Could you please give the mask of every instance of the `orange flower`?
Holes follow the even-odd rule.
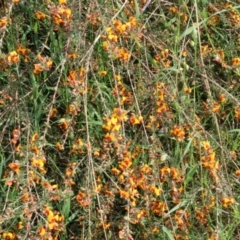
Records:
[[[66,177],[69,178],[73,177],[74,176],[76,172],[74,168],[75,167],[73,167],[69,165],[66,169],[65,174]]]
[[[239,169],[235,171],[236,176],[239,177],[240,177],[240,169]]]
[[[145,165],[141,167],[140,171],[143,173],[147,174],[151,174],[152,173],[152,169],[146,164]]]
[[[179,170],[176,168],[173,167],[171,168],[170,169],[171,176],[173,180],[178,180],[179,178]]]
[[[19,57],[18,53],[15,51],[10,52],[7,56],[8,63],[10,64],[10,65],[14,63],[18,63],[20,58]]]
[[[60,151],[64,150],[64,146],[59,142],[56,143],[56,148]]]
[[[12,169],[11,170],[15,172],[16,173],[20,173],[20,166],[18,162],[14,162],[16,163],[12,163],[8,164],[8,167]]]
[[[128,199],[130,196],[129,192],[122,190],[119,191],[120,195],[121,198]]]
[[[132,126],[137,125],[141,123],[142,123],[143,119],[143,117],[141,116],[138,117],[134,115],[132,115],[129,120],[131,125],[134,125]]]
[[[38,20],[42,20],[46,18],[46,14],[43,13],[39,11],[38,11],[35,13],[35,17],[36,16]]]
[[[12,133],[12,137],[11,142],[14,144],[16,144],[20,138],[21,132],[19,129],[14,129]]]
[[[219,97],[219,101],[222,103],[226,102],[226,98],[224,94],[220,94]]]
[[[118,175],[122,172],[120,170],[116,168],[112,168],[111,170],[113,174]]]
[[[38,75],[36,74],[38,74],[44,70],[43,66],[40,64],[34,64],[34,72],[33,70],[34,74]]]
[[[126,49],[125,48],[121,48],[117,47],[114,49],[114,51],[116,58],[124,61],[130,60],[129,59],[131,56],[130,52]]]
[[[58,112],[58,110],[56,108],[52,108],[49,114],[50,114],[50,118],[55,118],[57,116]]]
[[[214,113],[218,113],[221,107],[221,106],[218,102],[214,101],[212,110]]]
[[[76,103],[71,103],[67,108],[67,112],[72,115],[76,116],[80,110],[80,109],[79,105],[78,107]]]
[[[83,207],[86,207],[90,205],[91,201],[90,196],[85,193],[81,191],[79,191],[77,196],[76,197],[77,202]]]
[[[65,131],[69,128],[70,124],[70,120],[66,120],[65,118],[61,118],[59,121],[58,125],[62,131]]]
[[[233,58],[232,61],[232,65],[235,66],[239,66],[240,64],[240,58]]]
[[[155,201],[151,203],[150,208],[153,212],[159,216],[162,216],[164,213],[165,212],[169,209],[168,208],[165,202],[161,202]]]
[[[8,23],[7,17],[4,17],[0,19],[0,28],[6,27]]]
[[[170,174],[171,170],[170,168],[165,166],[166,167],[161,168],[160,171],[161,176],[168,175]]]
[[[174,138],[175,136],[176,140],[180,142],[183,141],[185,137],[185,133],[184,128],[177,125],[175,125],[171,131],[170,129],[170,133]]]
[[[18,53],[23,56],[26,56],[31,50],[27,48],[24,48],[20,43],[17,48],[17,53]]]
[[[130,158],[126,157],[125,156],[124,160],[119,163],[119,168],[122,170],[124,170],[128,168],[132,165],[132,160]]]
[[[234,110],[235,114],[235,118],[238,120],[240,120],[240,107],[235,107]]]
[[[173,13],[177,13],[179,11],[177,7],[169,7],[169,11]]]
[[[75,53],[71,53],[69,54],[68,55],[68,59],[76,59],[77,58],[77,54]]]
[[[21,197],[21,201],[24,203],[30,202],[28,201],[32,198],[31,197],[30,193],[25,191],[22,195]]]
[[[133,16],[132,15],[129,19],[129,24],[130,22],[131,26],[136,26],[137,24],[137,19]]]
[[[38,133],[36,133],[32,136],[31,141],[31,143],[34,143],[39,137]]]
[[[233,198],[231,197],[226,197],[222,199],[222,203],[223,207],[227,207],[231,205],[235,202]]]
[[[190,94],[192,92],[191,88],[185,87],[183,90],[185,93]]]

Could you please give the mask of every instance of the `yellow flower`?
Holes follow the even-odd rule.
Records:
[[[109,34],[108,37],[109,40],[113,42],[117,42],[118,40],[118,36],[115,34]]]
[[[3,234],[3,238],[7,240],[12,240],[16,239],[16,234],[14,233],[8,232],[4,232]]]
[[[41,157],[35,156],[37,157],[33,157],[31,163],[32,166],[37,168],[41,171],[44,171],[44,165],[46,161],[47,160],[43,157]]]
[[[100,71],[97,73],[101,76],[106,76],[107,75],[107,71]]]
[[[109,45],[107,41],[103,41],[103,48],[106,52],[109,48]]]
[[[71,9],[70,9],[66,7],[63,7],[59,9],[58,13],[62,15],[63,17],[67,19],[71,19],[72,15]]]
[[[41,237],[45,235],[46,234],[46,230],[45,227],[42,226],[38,228],[38,233]]]
[[[157,186],[150,186],[149,188],[151,192],[155,194],[156,196],[160,196],[160,195],[162,191],[161,189],[156,187]]]
[[[211,145],[209,141],[202,141],[201,144],[202,148],[206,151],[210,151],[212,149]]]
[[[60,0],[58,1],[59,5],[66,5],[67,4],[67,0]]]

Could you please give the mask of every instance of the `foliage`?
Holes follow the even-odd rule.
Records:
[[[240,114],[239,86],[240,68],[240,17],[238,1],[194,1],[181,0],[177,1],[90,1],[63,0],[27,1],[0,1],[0,114],[1,118],[0,185],[1,190],[0,203],[0,239],[124,239],[128,240],[147,239],[201,239],[212,240],[240,239],[239,188],[240,166],[238,152],[240,145],[240,132],[239,128]]]

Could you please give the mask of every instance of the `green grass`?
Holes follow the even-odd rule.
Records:
[[[152,1],[142,13],[146,1],[67,1],[50,1],[8,2],[0,6],[0,139],[1,143],[0,166],[0,233],[1,239],[107,239],[139,239],[214,240],[239,239],[239,186],[240,168],[238,152],[240,145],[239,123],[240,117],[239,83],[240,67],[240,4],[233,0],[231,4],[214,2],[177,0],[172,3],[165,1]]]

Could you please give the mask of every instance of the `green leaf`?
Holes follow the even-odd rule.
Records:
[[[181,155],[181,159],[182,161],[185,156],[189,151],[190,147],[192,144],[193,138],[191,138],[188,143],[185,149],[183,154]]]
[[[121,17],[126,21],[127,21],[127,17],[123,11],[121,11]],[[116,3],[119,10],[122,9],[122,5],[117,1]]]
[[[138,20],[141,14],[139,8],[139,6],[137,0],[134,0],[135,8],[135,13],[136,11],[135,15]]]
[[[177,205],[168,212],[165,214],[165,217],[169,216],[169,215],[179,209],[184,206],[188,203],[188,200],[183,200],[182,202]]]
[[[240,129],[232,129],[228,131],[229,133],[240,132]]]
[[[69,198],[67,199],[65,199],[64,202],[62,209],[62,214],[64,215],[65,219],[68,219],[70,212],[71,203],[71,199]]]
[[[170,240],[174,240],[174,237],[173,236],[169,230],[169,229],[164,226],[162,226],[162,229],[167,235]]]
[[[184,184],[185,184],[185,187],[191,180],[192,182],[193,177],[197,170],[199,166],[199,164],[196,164],[187,174]]]
[[[74,212],[71,216],[69,216],[67,220],[66,225],[68,224],[75,219],[77,215],[78,215],[80,211],[78,211]]]
[[[33,27],[34,33],[37,33],[38,31],[38,22],[35,22]]]

